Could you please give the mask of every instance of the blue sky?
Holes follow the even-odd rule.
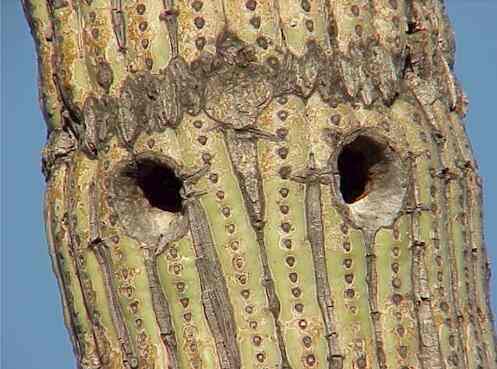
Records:
[[[42,219],[42,199],[44,183],[40,168],[40,153],[46,137],[44,124],[37,101],[36,74],[36,62],[32,40],[23,17],[19,0],[0,0],[1,14],[1,110],[1,231],[2,335],[2,349],[1,368],[6,369],[66,369],[75,367],[70,344],[63,322],[57,284],[52,272],[46,244]],[[497,0],[445,0],[456,32],[457,42],[456,71],[471,101],[470,112],[467,118],[467,129],[484,179],[486,240],[493,267],[497,272],[497,190],[497,174],[495,170],[497,126],[496,118],[497,93]],[[491,285],[493,310],[497,312],[497,279],[494,274]]]

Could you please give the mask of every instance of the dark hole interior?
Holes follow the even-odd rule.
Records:
[[[416,32],[416,27],[417,27],[416,23],[412,22],[408,22],[408,27],[407,34],[412,34]]]
[[[182,199],[180,195],[180,190],[182,186],[182,181],[176,175],[173,169],[165,165],[149,159],[143,159],[138,161],[132,171],[129,175],[135,179],[137,185],[142,191],[145,197],[149,202],[151,206],[169,212],[177,213],[182,211]]]
[[[338,157],[338,168],[340,176],[340,190],[343,198],[346,203],[350,204],[355,202],[367,195],[368,188],[373,179],[374,174],[372,168],[385,160],[384,151],[384,146],[372,139],[366,136],[359,136],[350,143],[344,146]]]

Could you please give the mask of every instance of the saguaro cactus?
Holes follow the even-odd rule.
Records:
[[[67,328],[71,336],[78,367],[82,369],[301,369],[305,368],[342,369],[497,369],[496,345],[488,301],[488,263],[482,238],[480,181],[462,122],[467,102],[453,74],[454,37],[441,0],[23,0],[38,52],[40,98],[50,134],[42,156],[46,178],[46,227],[54,271],[58,279]]]

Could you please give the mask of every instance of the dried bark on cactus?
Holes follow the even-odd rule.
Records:
[[[50,134],[42,156],[47,183],[45,216],[53,268],[59,282],[66,324],[71,337],[79,369],[171,368],[236,369],[264,368],[481,369],[497,368],[497,354],[488,297],[489,268],[482,238],[481,186],[463,124],[466,100],[453,74],[454,54],[453,34],[442,1],[435,0],[24,0],[25,11],[35,40],[39,59],[40,98]]]

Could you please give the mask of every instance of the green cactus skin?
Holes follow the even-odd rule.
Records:
[[[481,183],[463,123],[468,103],[453,73],[455,39],[441,0],[22,0],[38,53],[40,101],[50,135],[42,157],[47,183],[45,202],[46,229],[53,269],[58,281],[64,315],[79,369],[497,369],[497,350],[488,290],[489,270],[482,230]]]

